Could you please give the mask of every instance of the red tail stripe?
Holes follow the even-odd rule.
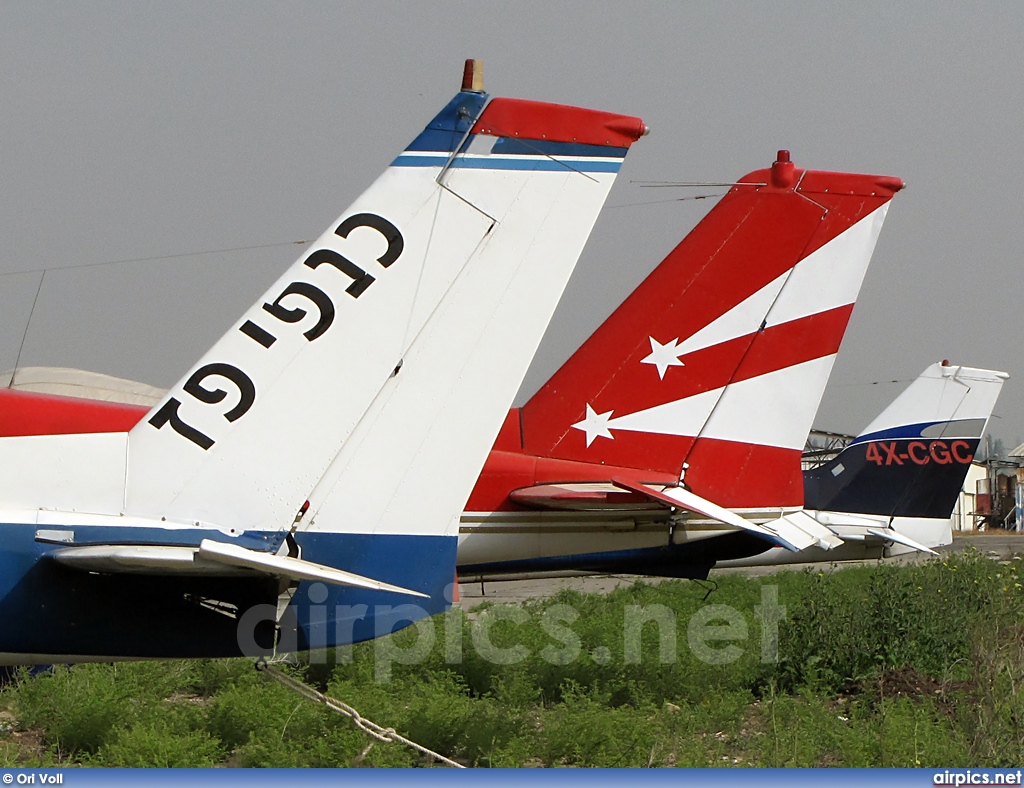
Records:
[[[825,356],[837,353],[853,310],[853,303],[768,328],[755,336],[748,352],[734,376],[733,381],[742,381]]]
[[[615,418],[674,401],[836,353],[853,308],[849,305],[768,328],[763,332],[742,337],[681,357],[685,364],[683,368],[668,368],[664,380],[659,380],[656,367],[639,362],[646,354],[636,353],[622,366],[634,365],[634,375],[623,374],[615,376],[593,402],[577,402],[548,452],[563,458],[580,461],[600,461],[678,471],[685,455],[656,458],[652,452],[666,450],[660,444],[641,449],[643,442],[653,440],[653,436],[642,432],[640,440],[629,440],[627,449],[625,432],[613,429],[616,443],[623,442],[612,448],[608,439],[599,439],[588,448],[585,433],[570,426],[584,419],[587,403],[598,413],[613,411]],[[638,456],[630,460],[630,451],[638,451]],[[535,450],[529,443],[526,449]]]
[[[664,473],[678,477],[681,471],[683,462],[694,442],[694,437],[617,430],[612,427],[613,441],[603,437],[597,437],[588,452],[595,458],[591,460],[596,466],[607,465],[637,468]],[[558,452],[574,458],[578,455],[587,454],[586,450],[576,452],[579,447],[585,447],[585,435],[581,430],[574,430],[558,448]]]
[[[727,508],[742,508],[803,506],[803,480],[799,450],[702,438],[693,449],[685,476],[686,485],[697,494]]]

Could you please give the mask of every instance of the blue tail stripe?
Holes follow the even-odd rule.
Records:
[[[974,419],[960,419],[958,420],[923,422],[914,424],[900,425],[882,430],[857,436],[850,445],[879,440],[895,440],[911,438],[921,438],[926,430],[941,425],[943,429],[943,437],[953,437],[974,438],[981,437],[976,428],[960,430],[965,434],[957,434],[956,424],[973,425],[978,421]]]
[[[617,173],[623,164],[621,159],[609,161],[592,161],[582,160],[564,161],[556,159],[525,159],[517,157],[499,157],[491,155],[479,158],[470,158],[458,157],[450,164],[453,169],[519,170],[528,171],[568,171]],[[447,161],[447,155],[426,155],[404,154],[392,161],[392,167],[442,167]]]
[[[408,147],[407,150],[420,150],[453,151],[465,137],[482,112],[488,98],[487,94],[468,92],[459,92],[435,117]]]

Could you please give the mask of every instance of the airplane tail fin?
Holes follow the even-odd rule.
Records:
[[[489,97],[471,84],[464,87],[378,179],[247,312],[129,433],[125,513],[220,528],[283,532],[302,520],[300,529],[366,534],[452,535],[460,511],[630,145],[647,131],[639,118],[539,102]]]
[[[0,439],[3,508],[20,510],[14,557],[6,563],[0,594],[11,609],[37,610],[43,624],[5,633],[0,653],[117,657],[251,654],[327,647],[380,636],[451,604],[459,515],[630,145],[647,131],[640,118],[539,102],[487,97],[470,69],[462,89],[368,189],[129,432],[22,436]],[[160,615],[121,617],[110,613],[141,594]],[[269,622],[280,637],[256,639]]]
[[[1007,374],[1002,372],[948,365],[944,362],[931,365],[832,461],[804,473],[806,509],[917,518],[949,518]]]
[[[782,150],[772,167],[745,175],[521,410],[523,444],[529,454],[679,474],[694,493],[729,508],[801,504],[803,489],[799,459],[892,196],[904,186],[898,178],[797,169]]]

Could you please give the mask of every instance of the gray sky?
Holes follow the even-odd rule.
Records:
[[[576,104],[642,116],[653,130],[630,154],[520,395],[532,393],[711,207],[711,201],[675,201],[663,190],[641,189],[630,180],[729,181],[772,162],[777,148],[789,148],[798,166],[898,175],[910,185],[893,203],[817,421],[819,428],[857,432],[902,388],[872,381],[908,380],[939,358],[1024,375],[1016,332],[1021,305],[1024,90],[1020,52],[1024,34],[1024,3],[859,2],[624,3],[546,2],[319,3],[71,3],[9,2],[0,6],[0,274],[279,243],[265,248],[47,272],[24,344],[20,365],[72,365],[169,387],[303,250],[287,242],[314,238],[363,190],[457,90],[465,57],[484,59],[486,87],[492,94]],[[41,275],[0,275],[0,369],[13,367]],[[993,433],[1012,445],[1024,439],[1024,384],[1011,378],[997,407]]]

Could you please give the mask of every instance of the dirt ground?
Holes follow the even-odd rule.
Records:
[[[462,584],[459,589],[462,608],[469,610],[484,602],[516,604],[531,599],[550,597],[565,587],[583,592],[606,593],[622,585],[630,585],[641,578],[631,575],[562,578]],[[940,548],[939,552],[960,552],[972,546],[980,552],[1005,560],[1017,553],[1024,553],[1024,533],[996,531],[992,532],[969,532],[955,533],[952,545]],[[718,574],[741,573],[753,577],[771,574],[782,569],[800,570],[813,564],[787,564],[789,565],[721,569],[712,571],[712,579]],[[925,561],[928,557],[918,553],[911,553],[892,560],[902,562]],[[840,567],[863,564],[867,562],[850,562],[836,565]],[[648,582],[657,582],[659,578],[642,578]]]

